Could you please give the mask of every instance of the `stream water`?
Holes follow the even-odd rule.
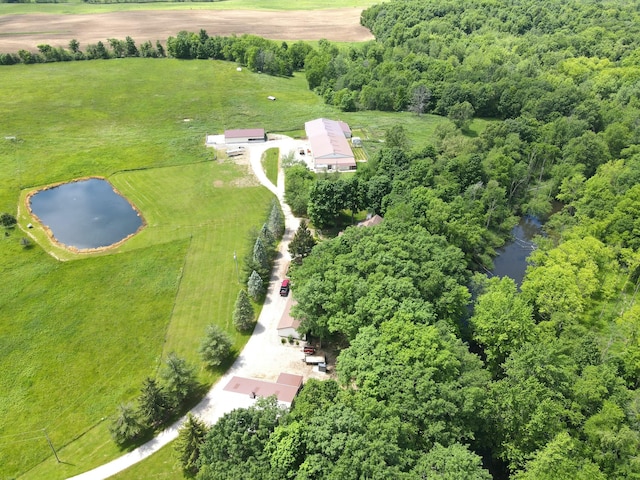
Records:
[[[541,233],[542,224],[537,218],[528,216],[523,216],[518,224],[511,231],[513,239],[498,250],[498,254],[494,259],[494,267],[491,273],[495,276],[507,276],[513,279],[519,287],[524,277],[527,265],[527,258],[534,248],[534,246],[531,241],[533,237]]]

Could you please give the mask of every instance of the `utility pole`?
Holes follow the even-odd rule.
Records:
[[[57,461],[57,463],[61,463],[61,462],[53,445],[46,431],[47,430],[43,428],[43,431],[49,445],[52,450]]]
[[[17,157],[17,149],[18,139],[17,135],[4,136],[4,139],[8,141],[12,144],[13,154],[13,159],[16,166],[17,173],[18,179],[18,187],[20,191],[22,187],[21,184],[21,169]]]
[[[240,283],[238,265],[236,252],[234,249],[234,259],[236,272],[237,282]]]

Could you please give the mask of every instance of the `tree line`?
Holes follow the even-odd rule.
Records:
[[[135,57],[151,58],[210,59],[232,61],[245,66],[251,70],[277,76],[291,76],[294,71],[302,69],[307,55],[313,49],[310,45],[299,40],[290,45],[286,42],[276,42],[252,35],[233,36],[229,37],[209,36],[203,28],[197,33],[182,31],[175,36],[168,37],[165,48],[159,39],[154,43],[148,40],[138,45],[129,35],[123,40],[113,38],[87,45],[84,51],[80,48],[79,42],[74,39],[70,41],[67,48],[51,46],[47,44],[38,45],[37,52],[22,49],[16,53],[0,53],[0,65],[26,64]]]

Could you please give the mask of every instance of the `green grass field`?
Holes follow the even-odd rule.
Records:
[[[303,74],[284,79],[236,71],[235,64],[207,61],[123,59],[116,60],[3,67],[0,91],[0,210],[14,214],[27,192],[44,185],[92,175],[105,176],[138,207],[147,222],[147,228],[115,250],[92,255],[77,255],[52,246],[39,226],[29,231],[41,244],[25,250],[18,244],[30,219],[22,206],[19,217],[20,228],[0,238],[0,271],[4,276],[0,295],[0,390],[0,478],[59,479],[85,471],[120,455],[108,434],[109,419],[120,402],[134,399],[144,377],[154,375],[166,354],[173,351],[197,363],[197,348],[207,323],[222,324],[234,337],[237,350],[248,338],[235,332],[231,325],[231,313],[238,289],[233,252],[243,261],[248,230],[260,227],[273,196],[248,176],[248,166],[217,159],[214,150],[204,147],[204,136],[231,128],[265,128],[269,132],[301,134],[305,121],[319,117],[342,119],[365,134],[373,145],[389,126],[402,122],[415,145],[426,144],[441,118],[426,115],[418,117],[405,113],[338,113],[307,89]],[[44,437],[45,428],[64,463],[57,464]],[[200,380],[209,385],[217,376],[200,370]],[[268,94],[278,96],[278,102],[267,101]],[[142,471],[154,470],[143,461]],[[67,261],[56,261],[48,251]]]
[[[85,3],[79,0],[72,0],[64,3],[28,3],[0,4],[0,15],[9,14],[41,13],[60,14],[74,14],[101,13],[115,11],[144,10],[167,10],[190,9],[225,10],[235,10],[239,9],[252,10],[314,10],[353,7],[364,8],[381,2],[374,0],[300,0],[296,2],[289,2],[282,0],[231,0],[208,2],[163,2],[96,4]]]
[[[262,161],[262,165],[266,175],[273,185],[277,185],[278,176],[279,158],[279,149],[275,148],[269,148],[264,154]]]

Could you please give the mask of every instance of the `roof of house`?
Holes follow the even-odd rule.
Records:
[[[291,295],[289,295],[286,302],[285,309],[279,322],[277,328],[278,330],[286,328],[292,328],[297,329],[300,325],[300,321],[293,318],[290,313],[291,309],[296,303],[293,299]]]
[[[257,397],[267,397],[275,395],[279,402],[291,404],[302,384],[303,376],[281,373],[277,382],[270,382],[256,379],[234,376],[228,383],[223,390],[246,395],[253,395]],[[279,383],[282,378],[283,383]]]
[[[241,138],[245,137],[256,138],[264,137],[265,133],[265,130],[260,128],[256,128],[254,129],[239,129],[225,130],[225,138]]]
[[[302,386],[303,381],[303,377],[300,375],[291,374],[287,373],[280,373],[276,383],[280,384],[293,386],[299,388]]]
[[[379,224],[382,223],[383,219],[384,218],[377,214],[373,216],[364,221],[358,223],[357,226],[360,227],[365,227],[374,226]]]
[[[342,124],[348,129],[349,127],[343,122],[339,122],[323,118],[319,118],[305,123],[305,129],[311,148],[313,155],[316,160],[324,160],[331,159],[333,164],[355,164],[354,155],[345,136]]]

